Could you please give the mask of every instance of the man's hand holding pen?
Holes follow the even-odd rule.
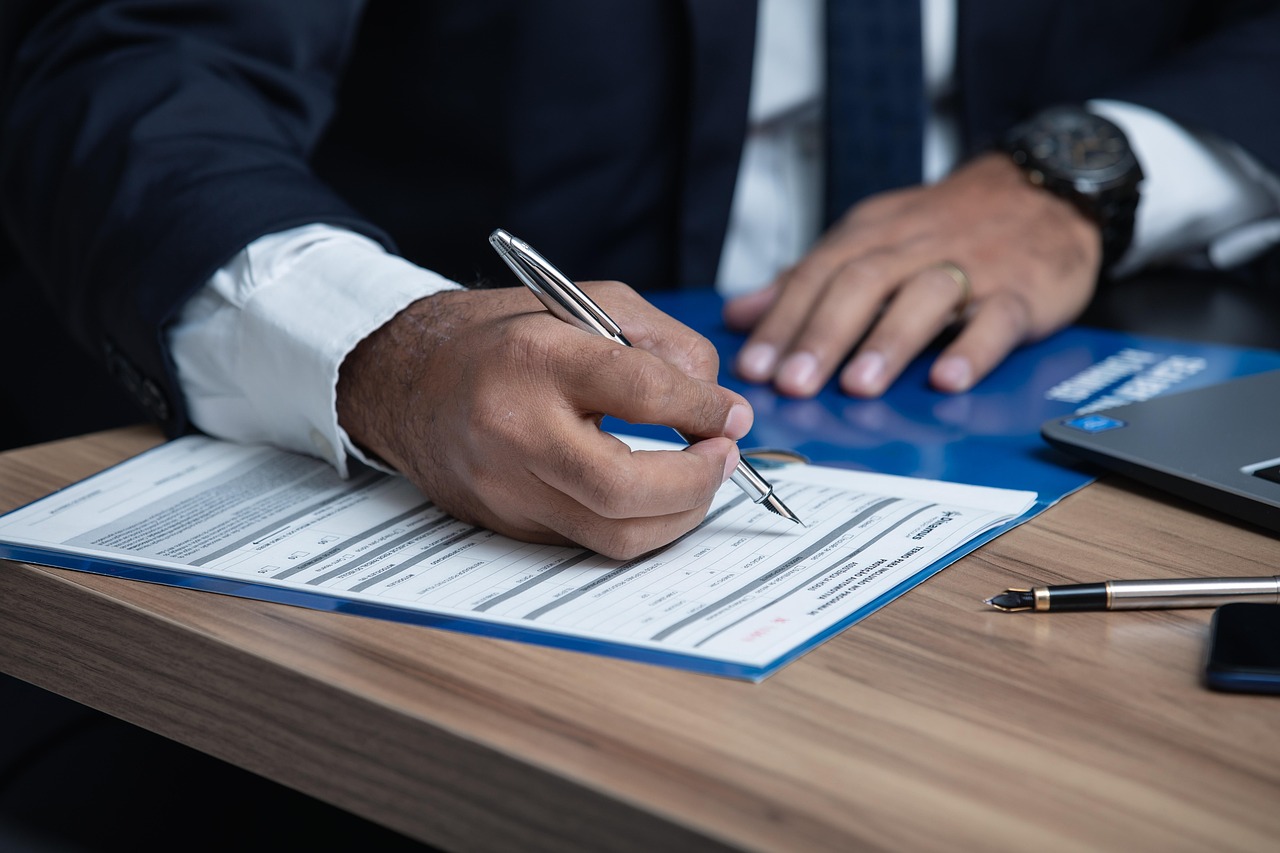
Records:
[[[753,414],[745,398],[716,384],[719,357],[707,339],[653,307],[624,284],[586,285],[625,329],[632,349],[573,327],[549,315],[525,287],[444,292],[416,302],[360,344],[343,364],[338,389],[338,417],[352,439],[412,480],[427,497],[454,516],[526,541],[576,544],[622,560],[672,542],[702,521],[716,491],[733,473],[740,459],[735,442],[750,430]],[[667,424],[688,435],[705,437],[682,451],[635,452],[597,427],[603,412],[631,422]]]

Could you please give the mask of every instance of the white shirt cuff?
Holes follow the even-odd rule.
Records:
[[[1089,110],[1111,120],[1126,133],[1145,174],[1131,247],[1113,271],[1122,276],[1156,262],[1210,263],[1221,268],[1245,262],[1272,244],[1259,236],[1279,237],[1274,224],[1280,211],[1280,181],[1237,146],[1206,133],[1192,133],[1161,114],[1133,104],[1108,100],[1089,101]]]
[[[336,408],[338,372],[343,361],[359,342],[415,300],[461,285],[386,252],[378,243],[352,232],[316,223],[259,238],[222,267],[187,304],[168,336],[192,423],[210,435],[240,442],[263,443],[324,458],[346,477],[348,453],[367,464],[378,464],[359,451],[338,423]]]

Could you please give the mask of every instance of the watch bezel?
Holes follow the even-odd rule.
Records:
[[[1042,110],[1029,119],[1016,125],[1004,138],[1002,148],[1032,183],[1069,201],[1100,227],[1103,240],[1103,263],[1104,269],[1123,255],[1131,241],[1143,174],[1141,166],[1122,129],[1104,116],[1093,113],[1078,105],[1059,105]],[[1037,155],[1034,144],[1038,135],[1045,133],[1045,127],[1064,121],[1075,123],[1080,127],[1095,127],[1114,134],[1121,144],[1115,160],[1097,168],[1082,168],[1051,157]]]
[[[1017,126],[1010,135],[1009,152],[1021,167],[1040,172],[1046,180],[1066,180],[1079,192],[1089,194],[1128,183],[1139,164],[1122,129],[1105,117],[1081,108],[1058,106],[1041,111],[1031,119]],[[1064,132],[1079,133],[1083,128],[1085,136],[1110,136],[1120,143],[1115,159],[1096,167],[1069,163],[1059,149],[1038,154],[1045,141],[1057,144],[1056,136]]]

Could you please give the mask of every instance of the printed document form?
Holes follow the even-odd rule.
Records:
[[[722,488],[702,525],[671,545],[630,561],[615,561],[582,549],[522,543],[453,519],[431,504],[407,480],[365,469],[344,482],[324,462],[276,450],[188,435],[0,518],[0,557],[530,641],[740,677],[760,678],[940,569],[977,538],[1017,519],[1035,503],[1034,493],[799,465],[770,470],[773,487],[808,526],[803,528],[754,505],[731,483]],[[679,446],[620,435],[638,452]]]

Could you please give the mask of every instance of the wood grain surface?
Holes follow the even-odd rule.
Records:
[[[1216,694],[1200,684],[1209,610],[1011,615],[988,610],[980,600],[1008,586],[1121,578],[1273,574],[1280,559],[1280,539],[1117,480],[1095,483],[969,556],[758,685],[571,652],[55,569],[0,562],[0,669],[287,784],[422,840],[450,849],[593,850],[1280,850],[1280,697]],[[158,443],[159,433],[138,427],[0,454],[0,509],[10,509]]]

